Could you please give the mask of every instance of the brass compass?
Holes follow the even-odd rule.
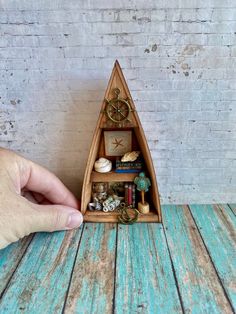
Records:
[[[106,114],[109,120],[110,120],[114,123],[118,124],[125,121],[130,121],[129,118],[130,113],[132,110],[128,101],[128,99],[126,99],[120,98],[120,90],[119,88],[115,88],[114,91],[114,93],[116,96],[110,100],[105,99],[107,104],[106,103],[105,112]]]

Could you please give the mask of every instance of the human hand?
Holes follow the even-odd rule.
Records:
[[[78,202],[73,195],[56,176],[44,168],[8,150],[0,148],[0,249],[5,247],[12,242],[14,242],[27,235],[33,232],[46,231],[67,230],[75,228],[80,226],[83,220],[82,214],[78,210]]]

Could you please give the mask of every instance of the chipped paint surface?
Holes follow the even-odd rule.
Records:
[[[62,311],[69,281],[81,231],[79,228],[78,231],[47,233],[36,234],[33,240],[30,244],[27,250],[27,254],[23,258],[12,278],[8,287],[6,296],[0,302],[0,309],[5,313],[45,313]],[[49,303],[44,301],[50,299]]]
[[[0,270],[1,268],[0,275],[0,297],[4,291],[6,284],[10,279],[11,278],[14,271],[19,263],[27,248],[27,247],[32,239],[32,236],[20,240],[18,243],[14,243],[9,246],[1,252],[1,249],[0,252]]]
[[[82,240],[75,264],[67,301],[65,308],[65,313],[111,313],[113,305],[111,301],[112,301],[114,289],[115,262],[116,246],[116,224],[101,224],[91,223],[86,225],[82,236]]]
[[[185,312],[194,313],[233,313],[231,304],[229,302],[225,297],[222,285],[218,278],[210,257],[201,238],[197,228],[192,218],[189,208],[186,206],[176,206],[167,205],[162,207],[164,225],[166,232],[167,240],[172,258],[177,280],[179,284],[179,290],[182,297]],[[216,236],[214,229],[212,229],[210,223],[207,224],[211,237]],[[199,206],[199,209],[204,213],[204,217],[211,219],[212,215],[208,215],[204,210],[204,206]],[[231,259],[231,266],[233,266],[233,260]],[[216,259],[216,265],[218,262]]]
[[[116,281],[115,306],[115,313],[182,313],[181,307],[168,253],[162,226],[159,224],[142,224],[129,226],[119,226],[118,231],[118,243]]]
[[[0,312],[5,314],[16,313],[30,313],[39,314],[44,313],[135,313],[200,313],[205,314],[232,313],[235,306],[235,215],[233,211],[234,205],[211,205],[172,206],[163,206],[163,215],[164,225],[143,223],[130,226],[111,224],[99,224],[85,223],[83,228],[76,231],[36,234],[33,239],[27,238],[0,251]]]
[[[236,308],[236,220],[232,211],[227,205],[213,205],[215,206],[207,205],[190,205],[191,212],[200,229],[200,232],[209,251],[212,259],[219,275],[223,283],[234,308]]]

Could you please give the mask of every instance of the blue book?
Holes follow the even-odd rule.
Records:
[[[140,169],[116,169],[115,172],[118,173],[139,173],[140,171]]]

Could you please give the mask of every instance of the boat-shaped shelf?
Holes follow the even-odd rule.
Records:
[[[158,189],[155,172],[150,152],[140,120],[123,74],[118,61],[116,61],[111,75],[102,105],[96,128],[94,133],[85,172],[82,191],[81,206],[81,211],[84,216],[84,221],[93,222],[118,222],[120,212],[115,210],[107,212],[100,210],[89,210],[89,204],[93,203],[94,185],[101,183],[109,185],[116,184],[126,186],[132,186],[134,195],[133,207],[137,208],[137,204],[140,199],[140,192],[136,191],[133,182],[139,173],[128,171],[117,172],[117,162],[122,154],[131,151],[139,151],[141,156],[142,172],[144,172],[146,177],[150,179],[151,184],[145,196],[150,208],[149,212],[145,214],[139,213],[137,222],[161,222],[161,210]],[[114,166],[111,171],[105,173],[95,172],[94,167],[95,161],[102,157],[110,160]]]

